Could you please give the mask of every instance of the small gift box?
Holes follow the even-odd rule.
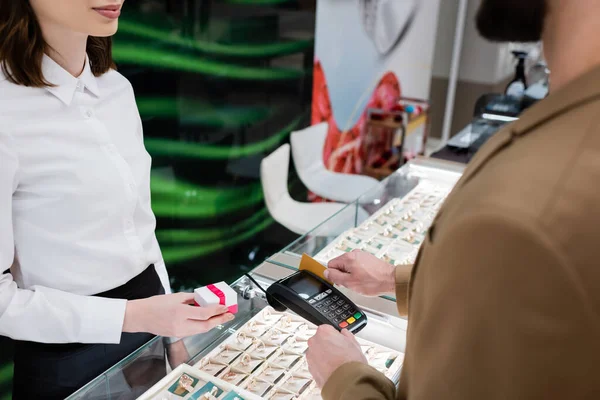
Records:
[[[195,289],[194,294],[194,298],[196,305],[204,307],[221,304],[227,306],[229,312],[234,314],[238,312],[237,293],[231,287],[224,282],[220,282]]]

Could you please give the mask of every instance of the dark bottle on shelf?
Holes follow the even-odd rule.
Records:
[[[525,62],[527,58],[528,53],[521,51],[513,51],[512,53],[517,60],[516,70],[514,79],[509,83],[506,89],[505,93],[506,95],[520,99],[522,99],[527,88],[528,87],[525,72]]]

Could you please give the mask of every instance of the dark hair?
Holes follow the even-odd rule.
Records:
[[[478,11],[476,19],[477,27],[481,35],[488,40],[499,42],[536,42],[542,39],[545,22],[548,11],[548,0],[483,0]]]
[[[38,87],[53,86],[44,78],[41,66],[43,56],[48,47],[42,35],[41,29],[34,12],[28,0],[0,0],[0,68],[8,80],[16,84],[32,87]],[[93,74],[98,77],[115,67],[112,58],[112,38],[96,37],[89,36],[87,43],[87,52]]]

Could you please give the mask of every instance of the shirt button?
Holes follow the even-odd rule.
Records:
[[[134,192],[136,191],[136,185],[132,183],[129,184],[130,189]]]
[[[92,118],[93,116],[93,112],[90,110],[88,109],[84,111],[84,115],[86,119]]]
[[[125,223],[125,227],[127,231],[133,230],[134,226],[134,224],[132,220],[127,220]]]

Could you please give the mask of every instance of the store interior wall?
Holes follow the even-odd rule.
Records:
[[[514,65],[509,45],[492,43],[486,41],[480,37],[477,31],[475,22],[476,12],[482,0],[468,0],[467,13],[464,28],[464,32],[455,100],[450,136],[455,135],[472,120],[474,104],[479,97],[487,93],[502,92],[509,81],[514,71]],[[450,70],[459,4],[459,0],[444,0],[440,4],[430,97],[432,104],[430,137],[436,139],[441,138],[449,83]]]

